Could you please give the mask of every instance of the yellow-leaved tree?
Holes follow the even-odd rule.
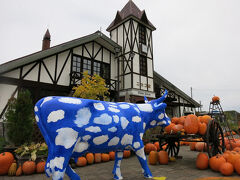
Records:
[[[81,83],[75,87],[73,87],[74,92],[73,96],[76,97],[87,99],[102,100],[107,100],[109,94],[110,94],[108,90],[109,90],[106,86],[105,80],[101,77],[99,75],[95,74],[93,76],[89,75],[87,71],[86,70],[83,74],[83,78],[81,79]]]

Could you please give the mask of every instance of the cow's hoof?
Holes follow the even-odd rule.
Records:
[[[154,177],[150,176],[152,175],[144,175],[145,178],[149,178],[149,179]]]
[[[121,175],[120,177],[115,175],[114,178],[116,180],[122,180],[123,178]]]

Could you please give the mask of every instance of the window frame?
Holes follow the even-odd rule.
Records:
[[[145,76],[147,77],[148,75],[148,70],[147,61],[147,57],[142,55],[140,55],[139,58],[139,69],[140,67],[139,71],[140,75]]]
[[[139,23],[139,43],[146,45],[146,34],[147,30],[145,26]]]

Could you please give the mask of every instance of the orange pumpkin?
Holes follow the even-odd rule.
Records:
[[[198,126],[199,124],[199,128],[198,133],[201,135],[205,135],[205,134],[207,130],[207,125],[204,123],[199,123]]]
[[[234,167],[235,171],[240,175],[240,159],[237,159],[235,162]]]
[[[36,172],[39,173],[44,173],[45,171],[45,166],[46,162],[45,161],[41,161],[37,163],[36,168]]]
[[[196,142],[195,147],[196,150],[200,152],[205,151],[207,147],[207,144],[204,142]]]
[[[168,153],[165,151],[159,151],[158,154],[158,158],[159,164],[166,164],[164,165],[168,164]]]
[[[192,115],[188,115],[185,120],[184,125],[185,132],[188,134],[196,134],[198,131],[198,120],[196,115],[190,114]]]
[[[234,151],[231,151],[227,157],[227,162],[232,163],[230,164],[234,165],[236,160],[239,159],[240,159],[240,154]]]
[[[160,147],[159,142],[155,142],[154,144],[156,147],[158,152],[160,149]]]
[[[173,125],[174,126],[176,125],[173,123],[169,123],[171,124],[165,127],[165,131],[169,134],[171,133]]]
[[[233,174],[234,170],[234,168],[232,164],[228,162],[224,162],[226,163],[222,163],[219,169],[219,170],[221,173],[222,174],[226,176],[229,176]]]
[[[179,124],[175,125],[172,127],[173,134],[174,133],[180,132],[183,128],[183,125]]]
[[[204,170],[202,169],[207,169],[208,167],[208,156],[204,153],[200,152],[197,157],[196,163],[196,167],[199,169]]]
[[[223,156],[227,162],[227,159],[229,155],[229,153],[230,153],[232,152],[228,150],[224,152],[223,155]]]
[[[76,165],[80,167],[82,167],[87,165],[87,159],[84,157],[78,157],[78,159]]]
[[[179,119],[178,123],[184,125],[186,117],[187,116],[181,116]]]
[[[116,152],[113,151],[109,152],[110,160],[115,160],[115,153]]]
[[[179,122],[179,118],[177,117],[173,117],[172,119],[171,117],[171,122],[175,124],[178,124]]]
[[[101,153],[95,153],[94,155],[94,159],[95,163],[100,163],[101,161]]]
[[[212,100],[213,102],[217,102],[221,100],[220,99],[218,96],[213,96]]]
[[[16,172],[16,176],[21,176],[22,174],[22,165],[20,164]]]
[[[150,165],[156,165],[158,161],[158,152],[156,151],[151,151],[149,154],[148,161]]]
[[[129,158],[131,155],[131,151],[129,150],[124,150],[123,154],[123,158]],[[156,148],[154,145],[153,146]]]
[[[111,159],[110,158],[109,154],[103,153],[101,155],[101,159],[103,162],[107,162]]]
[[[92,153],[87,153],[86,155],[87,163],[89,164],[93,164],[94,162],[94,154]]]
[[[211,116],[207,115],[205,115],[201,117],[200,122],[203,123],[208,124],[210,120],[212,120]]]
[[[148,154],[152,151],[157,151],[157,149],[155,145],[151,143],[147,143],[144,147],[145,154]]]
[[[195,151],[196,149],[195,148],[196,142],[190,142],[189,145],[191,151]]]
[[[220,166],[227,161],[225,159],[222,155],[218,155],[211,157],[209,160],[209,164],[210,168],[214,171],[219,171]]]
[[[10,167],[14,160],[14,155],[13,157],[12,153],[8,152],[4,152],[0,154],[0,175],[4,175],[7,174]]]
[[[36,165],[34,161],[27,161],[23,163],[22,168],[24,174],[29,175],[34,173],[36,169]]]

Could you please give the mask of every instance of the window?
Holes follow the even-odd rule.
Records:
[[[146,27],[143,25],[139,24],[139,43],[147,45],[146,44]]]
[[[83,59],[83,68],[82,72],[88,71],[88,74],[91,75],[91,60],[84,58]]]
[[[93,74],[97,74],[100,75],[100,69],[101,71],[100,64],[101,66],[100,62],[94,61],[93,66]]]
[[[81,58],[76,56],[73,56],[73,65],[72,70],[75,72],[80,73],[81,71]]]
[[[140,55],[139,57],[140,63],[140,74],[144,76],[147,76],[147,57],[145,56]]]
[[[109,80],[110,78],[110,65],[105,63],[102,64],[101,73],[101,77],[105,79],[105,80]]]
[[[106,83],[109,83],[110,77],[110,66],[109,64],[98,61],[92,60],[85,57],[81,57],[81,56],[74,55],[73,57],[72,72],[79,74],[78,78],[82,77],[82,73],[87,70],[89,75],[97,74],[101,76],[101,77],[105,79]]]

